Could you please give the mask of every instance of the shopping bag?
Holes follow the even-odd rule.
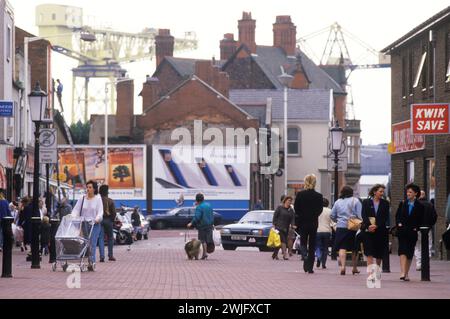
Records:
[[[277,230],[273,228],[270,231],[267,243],[267,246],[271,248],[277,248],[281,246],[281,241],[280,236]]]
[[[16,226],[14,230],[13,231],[14,240],[17,242],[23,242],[24,232],[23,228],[20,226]]]
[[[300,236],[297,232],[296,234],[296,237],[293,245],[293,249],[298,250],[296,251],[300,251],[301,243]]]
[[[220,246],[221,244],[221,236],[220,231],[219,231],[215,229],[213,231],[213,239],[214,243],[216,246]]]
[[[207,249],[206,249],[208,254],[210,254],[214,252],[215,250],[215,245],[212,241],[212,243],[207,243]]]

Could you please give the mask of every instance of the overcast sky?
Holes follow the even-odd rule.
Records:
[[[49,3],[71,5],[83,8],[85,16],[99,25],[107,25],[121,31],[138,32],[147,27],[171,29],[171,33],[176,36],[183,36],[185,31],[195,31],[199,42],[199,49],[195,52],[184,53],[177,56],[183,56],[203,58],[220,57],[219,42],[224,33],[234,33],[237,39],[237,22],[242,16],[242,11],[250,11],[256,22],[256,43],[262,45],[271,45],[273,40],[272,25],[277,15],[290,15],[297,28],[298,37],[304,36],[326,27],[337,21],[345,29],[377,50],[382,49],[412,29],[449,5],[449,0],[429,0],[425,2],[416,0],[400,1],[385,0],[373,1],[349,0],[320,0],[310,1],[288,0],[251,0],[205,1],[195,0],[191,1],[179,0],[153,1],[131,0],[124,1],[114,0],[26,0],[9,0],[14,9],[16,27],[20,27],[37,34],[35,23],[35,5]],[[356,118],[361,120],[363,144],[390,143],[390,70],[386,69],[354,71],[350,78]],[[134,65],[124,65],[129,71],[129,76],[135,79],[136,92],[140,90],[146,74],[151,74],[154,69],[154,62],[142,62]],[[53,68],[54,77],[63,79],[66,91],[70,89],[71,77],[70,70],[77,63],[61,57],[55,57],[54,62],[59,66]],[[315,54],[320,57],[327,39],[327,33],[308,42]],[[349,54],[354,60],[360,58],[361,48],[349,42]],[[135,108],[141,111],[141,100],[137,98]],[[70,97],[67,95],[65,103],[70,104]]]

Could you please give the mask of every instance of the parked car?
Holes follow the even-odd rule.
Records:
[[[260,251],[271,251],[272,249],[266,246],[273,220],[274,211],[268,210],[258,210],[256,211],[250,211],[243,216],[237,223],[223,226],[221,230],[221,239],[223,250],[234,250],[238,247],[258,247]]]
[[[179,208],[171,209],[165,213],[152,215],[147,217],[149,220],[151,229],[179,228],[185,228],[186,226],[192,219],[195,214],[195,207],[181,207]],[[222,216],[217,212],[213,212],[214,216],[214,225],[220,225],[222,220]]]

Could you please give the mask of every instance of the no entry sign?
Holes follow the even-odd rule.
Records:
[[[449,113],[449,104],[411,104],[411,128],[413,134],[429,135],[444,134],[450,134]]]

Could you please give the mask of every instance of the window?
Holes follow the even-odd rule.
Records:
[[[406,56],[403,56],[402,59],[402,98],[405,99],[406,99],[407,90],[407,86],[406,79],[407,81],[406,74]]]
[[[414,181],[414,161],[413,160],[407,161],[406,162],[406,184],[415,182]]]
[[[300,155],[300,132],[299,128],[294,127],[290,127],[289,129],[288,127],[288,137],[287,141],[288,147],[288,155]]]
[[[414,77],[413,70],[413,58],[414,58],[412,49],[411,51],[410,49],[408,60],[408,91],[409,95],[413,96],[413,81]]]
[[[347,147],[348,155],[347,153],[348,159],[348,163],[351,164],[360,164],[360,148],[358,136],[347,136]]]
[[[8,25],[7,29],[6,42],[6,58],[8,62],[10,62],[12,55],[12,30],[11,26]]]
[[[416,88],[418,85],[421,78],[421,76],[424,69],[427,53],[425,50],[422,55],[420,63],[417,71],[416,76],[414,83],[413,88]],[[426,81],[426,77],[425,76],[422,78],[422,81],[424,77]],[[422,88],[424,87],[423,84],[423,80],[422,83]]]

